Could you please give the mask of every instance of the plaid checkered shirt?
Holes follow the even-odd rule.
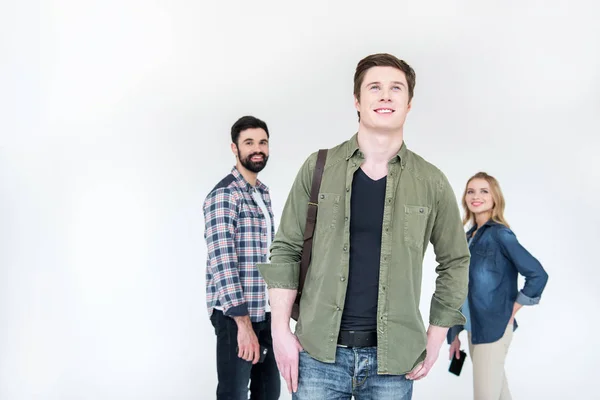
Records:
[[[222,310],[224,314],[231,317],[248,315],[253,323],[265,320],[266,292],[266,285],[255,264],[267,262],[267,220],[251,195],[255,189],[264,201],[270,215],[271,225],[271,242],[274,237],[275,228],[270,196],[268,188],[258,179],[254,187],[247,182],[235,166],[229,174],[214,187],[207,196],[203,205],[205,224],[205,239],[207,247],[206,284],[207,307],[210,316],[215,308]]]

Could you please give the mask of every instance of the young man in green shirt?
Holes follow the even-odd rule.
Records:
[[[359,398],[364,399],[411,399],[414,380],[424,378],[435,363],[449,327],[465,322],[459,309],[467,296],[469,252],[455,195],[446,177],[439,169],[408,149],[403,138],[403,127],[414,94],[415,72],[408,64],[389,54],[373,54],[358,62],[354,78],[355,105],[359,119],[358,131],[348,140],[328,150],[318,201],[318,212],[311,260],[300,304],[300,314],[294,335],[289,326],[292,307],[297,292],[302,245],[313,172],[316,163],[317,151],[309,156],[298,173],[286,202],[278,231],[271,247],[270,263],[257,265],[268,286],[271,303],[273,345],[278,367],[295,399]],[[436,288],[430,303],[429,329],[425,330],[419,308],[424,253],[429,242],[433,243],[437,264]]]

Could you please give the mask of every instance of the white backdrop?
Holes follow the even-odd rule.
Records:
[[[445,171],[459,197],[467,178],[481,169],[498,177],[507,198],[507,216],[521,242],[541,261],[551,276],[541,306],[523,309],[506,366],[514,399],[597,399],[598,344],[598,218],[600,126],[600,51],[597,2],[590,1],[384,2],[223,2],[127,0],[56,0],[39,4],[22,1],[4,5],[1,18],[0,114],[0,399],[213,399],[216,382],[214,335],[204,304],[205,249],[201,206],[204,196],[235,162],[229,148],[229,127],[240,115],[251,114],[267,121],[271,132],[271,160],[260,176],[271,188],[277,220],[297,169],[311,151],[347,140],[357,127],[352,95],[352,77],[357,60],[373,52],[390,52],[408,61],[418,73],[415,97],[405,130],[406,145]],[[463,399],[471,397],[471,362],[467,363],[460,379],[448,373],[446,345],[428,379],[415,384],[414,399]],[[425,262],[422,311],[426,320],[435,277],[431,248]]]

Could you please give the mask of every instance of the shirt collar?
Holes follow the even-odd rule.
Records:
[[[353,157],[357,152],[360,158],[364,158],[363,154],[359,149],[357,137],[358,137],[358,133],[355,133],[347,143],[346,148],[346,161]],[[406,164],[408,152],[408,149],[404,140],[401,147],[392,159],[392,162],[397,161],[401,161],[403,166]]]
[[[231,171],[231,173],[234,177],[240,188],[247,192],[251,192],[254,188],[255,189],[263,193],[268,191],[267,186],[262,183],[258,178],[254,187],[248,182],[246,180],[237,168],[238,167],[234,166]]]
[[[498,225],[499,223],[490,219],[489,219],[482,227]],[[477,228],[478,227],[474,224],[467,232],[467,236],[470,237],[472,234]]]

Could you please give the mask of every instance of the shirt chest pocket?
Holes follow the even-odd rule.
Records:
[[[478,264],[480,269],[487,272],[496,275],[502,275],[503,271],[500,264],[496,264],[496,252],[493,247],[488,247],[486,244],[481,246],[477,246],[472,250],[472,254],[474,261]]]
[[[473,251],[474,253],[483,258],[493,258],[494,254],[494,250],[489,248],[486,246],[477,246]]]
[[[250,229],[254,229],[259,230],[262,224],[262,221],[264,218],[257,208],[255,211],[252,207],[246,205],[241,208],[238,214],[238,230],[241,228],[247,231]]]
[[[425,234],[429,216],[431,211],[430,207],[417,205],[404,205],[404,239],[408,246],[414,248],[421,250],[423,249],[423,245],[425,241]]]
[[[316,228],[319,230],[332,230],[335,228],[339,215],[340,200],[341,196],[339,194],[331,193],[320,193],[318,197],[317,223]]]

